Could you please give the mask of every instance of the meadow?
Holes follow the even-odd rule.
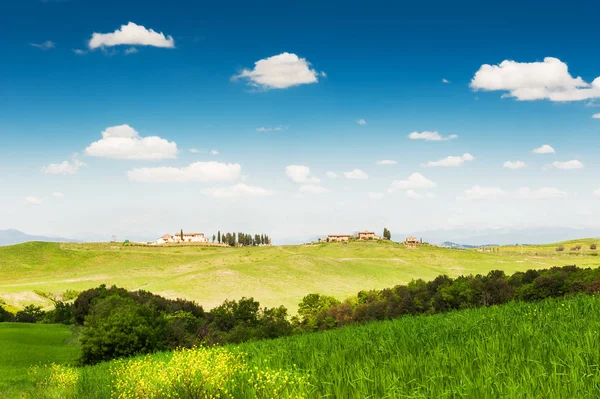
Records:
[[[341,300],[362,290],[379,289],[409,282],[418,278],[429,280],[441,274],[454,276],[483,273],[499,268],[509,274],[515,271],[573,264],[582,267],[600,267],[600,257],[588,248],[594,240],[581,240],[581,251],[569,251],[575,242],[568,243],[564,252],[555,252],[556,244],[541,246],[500,247],[489,250],[463,250],[424,246],[416,249],[409,249],[400,244],[385,242],[335,243],[312,245],[232,248],[228,247],[160,247],[126,246],[113,243],[91,244],[33,242],[14,246],[0,247],[0,298],[11,310],[30,304],[50,306],[51,302],[45,297],[45,293],[57,294],[70,290],[80,291],[104,284],[109,286],[114,284],[132,290],[146,290],[171,298],[180,297],[196,301],[206,308],[211,308],[222,303],[226,299],[238,299],[243,296],[256,298],[265,307],[284,305],[294,313],[301,298],[310,293],[320,293],[333,296]]]
[[[34,397],[92,398],[133,398],[210,397],[206,396],[168,396],[175,392],[192,392],[200,386],[215,397],[228,398],[278,397],[383,398],[475,397],[480,398],[597,398],[600,394],[600,296],[579,296],[568,299],[550,299],[536,303],[512,302],[506,305],[459,311],[431,316],[415,316],[272,340],[254,342],[220,348],[163,353],[125,360],[120,360],[82,368],[56,367],[51,375],[37,380],[38,388],[33,393]],[[172,371],[176,375],[186,369],[187,381],[160,370]],[[43,330],[48,326],[31,326]]]

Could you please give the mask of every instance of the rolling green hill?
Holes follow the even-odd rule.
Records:
[[[541,246],[501,247],[490,250],[459,250],[425,246],[415,249],[388,242],[360,242],[311,245],[233,248],[225,247],[147,247],[105,243],[101,244],[53,243],[32,242],[13,246],[0,247],[0,299],[10,306],[23,306],[30,303],[47,305],[51,303],[38,293],[59,293],[69,290],[82,290],[103,284],[120,286],[130,289],[143,289],[172,298],[181,297],[192,299],[209,308],[221,303],[225,299],[237,299],[243,296],[252,296],[266,306],[284,305],[294,312],[300,299],[308,293],[323,293],[343,299],[363,289],[382,288],[408,282],[415,278],[432,279],[440,274],[455,275],[485,273],[493,269],[500,269],[510,273],[531,268],[543,268],[573,264],[592,267],[600,266],[600,256],[588,247],[596,240],[580,240],[582,250],[569,251],[577,242]],[[565,245],[565,252],[554,251],[557,245]]]

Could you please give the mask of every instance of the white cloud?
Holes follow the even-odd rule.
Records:
[[[29,196],[25,198],[25,200],[26,202],[32,205],[42,205],[42,200],[36,197],[32,196]]]
[[[192,148],[188,150],[191,151],[189,152],[196,154],[201,152],[200,150],[195,148]]]
[[[455,139],[459,136],[454,134],[453,135],[445,136],[440,135],[437,131],[429,132],[431,131],[418,132],[414,132],[410,133],[408,137],[413,140],[437,141],[445,141]]]
[[[134,47],[127,48],[124,52],[125,55],[135,54],[139,52],[138,49]]]
[[[447,84],[452,83],[450,81],[444,78],[443,77],[442,82]]]
[[[72,52],[78,55],[83,55],[87,54],[87,51],[82,49],[73,49]]]
[[[552,165],[557,168],[566,170],[579,169],[584,168],[584,166],[580,161],[576,160],[571,160],[569,161],[563,161],[565,162],[559,161],[554,161]]]
[[[214,156],[218,155],[219,153],[219,151],[215,150],[211,150],[211,154]]]
[[[91,144],[83,151],[88,156],[135,160],[155,160],[176,158],[178,150],[175,142],[170,142],[157,136],[146,137],[142,138],[131,126],[126,124],[107,128],[102,134],[102,139]]]
[[[348,179],[367,179],[368,177],[368,175],[363,171],[359,169],[355,169],[350,172],[344,172],[344,176]]]
[[[316,194],[327,193],[331,191],[321,186],[310,184],[305,184],[307,185],[303,185],[299,188],[299,192],[304,193]]]
[[[471,154],[466,153],[461,156],[450,156],[446,158],[442,159],[438,161],[431,161],[426,164],[422,164],[421,166],[426,167],[455,167],[460,166],[466,161],[471,161],[475,159]]]
[[[503,165],[504,168],[512,169],[514,170],[523,168],[527,166],[525,162],[521,161],[505,161]]]
[[[209,196],[220,198],[247,197],[260,197],[271,196],[272,192],[263,188],[259,187],[250,186],[240,183],[233,186],[224,188],[212,188],[203,190],[203,193]]]
[[[72,162],[66,161],[56,164],[51,164],[47,166],[41,168],[41,171],[46,174],[61,175],[73,175],[77,173],[81,167],[86,165],[86,164],[76,159],[75,158]]]
[[[120,29],[116,30],[112,33],[94,33],[88,43],[88,47],[92,50],[102,47],[108,47],[122,45],[133,45],[150,46],[164,48],[174,48],[175,44],[172,36],[166,36],[162,33],[157,32],[152,29],[147,29],[143,26],[130,22],[126,25],[122,25]]]
[[[414,199],[420,199],[424,196],[415,191],[411,189],[408,189],[405,194],[407,198]]]
[[[596,197],[600,199],[600,189],[596,189],[592,194]]]
[[[225,181],[234,181],[240,179],[241,167],[239,164],[228,164],[212,161],[210,162],[195,162],[186,167],[179,168],[171,167],[136,168],[128,172],[128,176],[131,181],[150,182],[202,182]]]
[[[244,69],[237,75],[233,76],[234,80],[242,78],[247,79],[250,85],[266,89],[283,89],[298,85],[305,84],[318,83],[318,75],[325,76],[310,68],[310,64],[305,58],[299,58],[296,54],[284,52],[284,53],[256,61],[253,69]]]
[[[383,193],[375,192],[369,192],[368,194],[368,198],[372,200],[378,200],[382,199],[384,195]]]
[[[327,177],[332,178],[337,178],[338,176],[338,174],[334,172],[330,171],[329,170],[326,174]]]
[[[310,168],[306,166],[298,165],[290,165],[286,167],[285,174],[295,183],[303,184],[310,183],[319,183],[320,179],[311,175]]]
[[[545,187],[537,189],[532,189],[528,187],[522,187],[515,191],[515,197],[521,199],[537,199],[560,198],[568,197],[567,193],[556,188],[550,187]]]
[[[394,180],[388,190],[389,192],[393,192],[399,190],[420,189],[424,189],[436,187],[437,185],[436,183],[428,179],[419,173],[413,173],[405,180]]]
[[[537,154],[551,154],[555,153],[555,151],[553,147],[547,144],[545,144],[540,147],[533,150],[532,149],[532,153]]]
[[[357,123],[360,125],[365,125],[368,123],[364,120],[366,119],[361,119],[357,120]]]
[[[592,118],[596,119],[600,119],[600,113],[597,113],[593,115]]]
[[[269,132],[273,131],[274,132],[286,130],[288,129],[288,126],[277,126],[272,128],[263,126],[256,129],[259,132]]]
[[[55,48],[55,43],[51,41],[46,41],[42,43],[30,43],[30,46],[38,48],[45,51],[50,49]]]
[[[397,161],[393,160],[379,160],[375,163],[378,165],[393,165],[397,164]]]
[[[61,192],[54,192],[51,194],[55,197],[59,198],[63,198],[65,195]]]
[[[567,64],[556,58],[546,57],[543,62],[522,63],[514,61],[506,60],[498,65],[483,64],[473,77],[470,85],[474,90],[495,91],[503,91],[508,92],[502,97],[513,97],[519,100],[526,101],[548,99],[552,101],[578,101],[600,97],[600,78],[596,78],[591,84],[586,82],[580,77],[573,78],[568,70]]]
[[[462,200],[466,200],[470,201],[475,200],[494,200],[506,195],[505,191],[498,187],[483,187],[476,185],[469,189],[465,190],[464,195],[456,198]]]

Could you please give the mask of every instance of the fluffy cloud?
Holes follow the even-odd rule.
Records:
[[[442,83],[446,83],[447,84],[452,83],[447,79],[443,78],[442,81]]]
[[[383,193],[375,192],[369,192],[368,194],[368,198],[372,200],[378,200],[382,199],[384,195]]]
[[[555,153],[555,151],[553,147],[547,144],[545,144],[540,147],[533,150],[532,149],[532,153],[537,154],[551,154]]]
[[[593,195],[598,198],[600,199],[600,189],[595,189],[597,190],[593,191]]]
[[[55,43],[51,41],[46,41],[42,43],[30,43],[30,46],[38,48],[45,51],[50,49],[55,48]]]
[[[547,99],[553,101],[578,101],[600,97],[600,78],[596,78],[591,84],[586,82],[580,77],[575,78],[569,73],[567,64],[556,58],[546,57],[543,62],[522,63],[514,61],[506,60],[498,65],[483,64],[473,77],[470,85],[474,90],[495,91],[503,91],[508,92],[502,97],[513,97],[519,100],[526,101]]]
[[[515,198],[526,199],[537,199],[560,198],[568,197],[567,193],[556,188],[549,187],[545,187],[537,189],[532,189],[528,187],[522,187],[515,191]]]
[[[286,126],[277,126],[272,128],[268,127],[260,127],[256,129],[259,132],[269,132],[273,131],[274,132],[286,130],[289,128]]]
[[[388,190],[389,192],[393,192],[398,190],[421,189],[426,189],[436,187],[437,185],[436,183],[428,179],[419,173],[413,173],[405,180],[394,180]]]
[[[397,164],[397,161],[393,160],[379,160],[375,163],[378,165],[393,165]]]
[[[295,183],[301,184],[312,183],[319,183],[320,179],[311,175],[310,168],[306,166],[298,165],[291,165],[286,167],[285,174]]]
[[[317,185],[309,184],[305,184],[307,185],[302,185],[299,190],[301,193],[318,194],[331,192],[329,190],[323,187]]]
[[[88,156],[135,160],[155,160],[176,158],[178,150],[175,142],[170,142],[159,137],[154,136],[142,138],[131,126],[126,124],[107,128],[102,134],[102,139],[91,144],[83,151]]]
[[[422,199],[423,197],[424,196],[415,191],[411,189],[408,189],[405,194],[407,198],[414,199]]]
[[[505,161],[503,165],[504,168],[513,169],[518,169],[526,167],[526,163],[522,161]]]
[[[29,196],[25,198],[25,202],[26,202],[32,205],[42,205],[42,200],[36,197],[32,196]]]
[[[214,156],[218,155],[219,153],[219,151],[215,150],[211,150],[211,154]]]
[[[483,187],[476,185],[469,189],[465,190],[464,195],[456,198],[462,200],[474,201],[477,200],[494,200],[506,195],[505,191],[498,187]]]
[[[41,171],[46,174],[61,175],[73,175],[77,173],[81,167],[86,165],[86,164],[76,159],[75,158],[72,162],[66,161],[56,164],[51,164],[47,166],[41,168]]]
[[[264,89],[283,89],[303,84],[317,83],[319,75],[324,76],[324,74],[310,68],[310,64],[305,58],[299,58],[296,54],[284,52],[284,53],[256,61],[253,69],[244,69],[237,75],[233,76],[233,80],[240,79],[247,79],[250,85]]]
[[[212,162],[195,162],[186,167],[181,168],[169,167],[137,168],[128,172],[128,176],[131,181],[150,182],[203,182],[226,181],[234,181],[240,179],[241,167],[239,164],[228,164],[211,161]]]
[[[559,161],[554,161],[552,165],[557,168],[566,170],[579,169],[584,168],[584,166],[580,161],[576,160],[571,160],[569,161],[563,161],[565,162]]]
[[[330,171],[328,171],[327,173],[326,171],[326,176],[330,178],[337,178],[338,176],[338,174],[334,172]]]
[[[355,169],[349,172],[344,172],[344,176],[348,179],[367,179],[368,177],[368,175],[363,171],[359,169]]]
[[[413,140],[437,141],[445,141],[458,138],[458,135],[452,134],[454,135],[444,136],[440,135],[437,131],[429,132],[431,131],[426,131],[422,132],[414,132],[410,133],[408,137]]]
[[[195,154],[200,153],[200,150],[195,148],[191,148],[190,150],[189,148],[190,153],[194,153]]]
[[[88,47],[92,50],[102,47],[108,47],[122,45],[135,45],[150,46],[164,48],[174,48],[175,44],[172,36],[166,36],[162,33],[157,32],[152,29],[147,29],[143,26],[130,22],[126,25],[122,25],[121,28],[111,33],[94,33],[88,43]]]
[[[442,159],[438,161],[431,161],[426,164],[422,164],[421,166],[426,167],[455,167],[460,166],[466,161],[471,161],[475,159],[471,154],[466,153],[461,156],[450,156],[446,158]]]
[[[361,119],[357,120],[357,123],[360,125],[366,125],[367,121],[366,123],[365,119]]]
[[[51,194],[55,197],[59,198],[63,198],[65,195],[61,192],[54,192]]]
[[[596,119],[600,119],[600,113],[597,113],[593,115],[592,118]]]
[[[260,197],[271,196],[272,192],[261,187],[257,187],[249,186],[245,184],[240,183],[233,186],[224,188],[212,188],[204,190],[203,189],[203,193],[209,196],[220,198],[247,197]]]

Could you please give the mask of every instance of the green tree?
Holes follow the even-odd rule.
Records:
[[[180,235],[181,240],[183,243],[184,238],[184,234],[182,229],[181,228]]]
[[[221,236],[220,229],[217,234],[217,242],[220,243],[221,243]]]

